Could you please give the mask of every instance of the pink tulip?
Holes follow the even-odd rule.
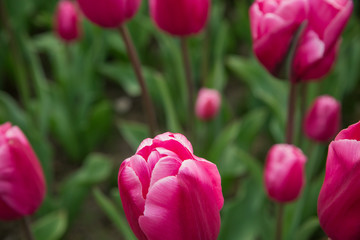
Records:
[[[340,42],[340,35],[344,28],[352,12],[353,4],[351,0],[256,0],[250,9],[250,18],[254,52],[260,61],[273,75],[277,76],[284,65],[291,41],[302,23],[307,24],[299,40],[292,65],[292,80],[297,81],[315,79],[319,79],[329,72],[336,57]]]
[[[220,217],[219,212],[223,205],[223,199],[220,175],[215,164],[194,155],[191,143],[182,134],[164,133],[152,139],[145,139],[138,148],[135,155],[125,160],[120,167],[118,179],[119,190],[126,217],[137,238],[141,240],[179,240],[202,239],[213,240],[217,239],[220,227]]]
[[[218,113],[221,103],[221,97],[220,93],[216,90],[204,88],[202,88],[199,92],[198,97],[196,103],[195,110],[197,117],[203,120],[210,120],[214,118]]]
[[[69,42],[77,40],[80,36],[80,33],[79,14],[76,6],[72,1],[68,0],[63,0],[58,3],[56,14],[55,23],[55,29],[59,37],[66,42]]]
[[[139,8],[141,0],[77,0],[80,7],[84,14],[89,20],[98,25],[105,28],[114,28],[118,27],[128,20],[129,20],[135,15]]]
[[[318,200],[318,215],[321,227],[332,240],[351,240],[360,239],[360,121],[339,133],[333,142],[329,145],[324,182]]]
[[[293,64],[293,80],[308,80],[321,78],[329,72],[335,60],[341,41],[340,36],[348,21],[351,15],[353,7],[353,3],[352,0],[308,0],[310,8],[308,19],[308,25],[302,37],[299,42],[299,46],[296,53]]]
[[[334,98],[330,96],[325,95],[317,98],[316,99],[307,114],[304,121],[304,131],[307,136],[311,139],[321,142],[326,142],[331,140],[339,130],[340,121],[341,115],[341,106],[339,102]]]
[[[170,34],[183,37],[198,33],[204,28],[208,18],[210,5],[210,0],[150,0],[150,13],[151,17],[157,26],[162,30]]]
[[[41,166],[31,146],[22,131],[17,127],[12,127],[10,123],[6,123],[1,125],[0,126],[0,219],[5,220],[13,220],[24,216],[33,214],[41,204],[44,198],[45,192],[45,181]]]
[[[284,203],[294,201],[299,195],[305,182],[304,171],[304,166],[307,160],[306,156],[302,152],[300,149],[292,145],[286,144],[275,144],[270,150],[267,155],[264,175],[265,187],[269,197],[273,199],[278,202]]]
[[[250,9],[250,21],[253,43],[253,47],[255,54],[259,60],[268,70],[270,72],[276,76],[281,69],[290,46],[292,38],[303,21],[307,19],[309,8],[307,0],[256,0],[252,5]]]

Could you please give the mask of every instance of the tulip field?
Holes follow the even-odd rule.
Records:
[[[0,5],[0,240],[235,240],[360,240],[360,3],[354,0],[108,0],[1,0]]]

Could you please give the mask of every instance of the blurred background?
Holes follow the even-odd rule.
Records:
[[[134,239],[123,214],[117,187],[117,174],[121,162],[132,155],[141,141],[149,136],[142,110],[140,90],[128,58],[125,47],[118,31],[101,29],[82,17],[82,36],[80,40],[71,44],[64,44],[56,35],[53,29],[54,15],[58,0],[2,0],[0,4],[1,11],[0,30],[0,124],[9,121],[21,128],[28,137],[43,166],[47,182],[47,196],[41,208],[32,219],[32,227],[37,240],[116,239]],[[161,132],[168,131],[183,133],[190,138],[196,155],[216,163],[221,174],[225,205],[222,211],[222,226],[219,239],[266,239],[274,234],[274,204],[267,198],[262,185],[262,170],[266,153],[274,143],[283,142],[287,104],[288,82],[272,78],[260,65],[253,55],[249,25],[248,12],[251,0],[223,1],[213,0],[210,19],[206,30],[200,35],[189,39],[192,67],[197,90],[203,86],[219,90],[222,94],[222,107],[219,116],[211,122],[196,121],[194,130],[190,134],[185,127],[188,114],[186,104],[187,97],[179,41],[156,29],[149,17],[147,1],[143,1],[137,16],[127,24],[139,53],[150,93],[154,101]],[[335,66],[329,75],[321,81],[310,83],[306,100],[309,105],[318,94],[330,94],[342,102],[342,128],[360,120],[360,16],[359,1],[354,1],[355,6],[352,17],[344,33],[340,52]],[[301,199],[287,207],[285,215],[285,236],[290,239],[296,231],[299,239],[326,239],[316,219],[316,205],[318,193],[322,183],[327,150],[327,145],[315,145],[308,157],[317,161],[316,171],[307,181],[307,186]],[[21,239],[18,222],[0,222],[0,239]],[[300,136],[298,127],[296,142],[307,154],[312,143]],[[301,126],[301,121],[298,117],[296,126]]]

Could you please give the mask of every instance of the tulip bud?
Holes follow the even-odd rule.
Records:
[[[12,127],[10,123],[7,123],[0,125],[0,160],[1,164],[0,171],[0,220],[12,220],[33,214],[41,204],[44,198],[45,192],[45,181],[41,166],[31,146],[22,131],[17,127]]]
[[[216,90],[204,88],[202,88],[199,92],[198,97],[196,103],[195,110],[197,117],[203,120],[210,120],[214,118],[218,113],[221,103],[221,98],[220,93]]]
[[[299,38],[297,44],[297,48],[294,55],[292,65],[291,75],[293,81],[319,79],[329,72],[335,60],[340,43],[340,35],[351,15],[353,4],[351,0],[313,0],[309,1],[305,0],[256,0],[250,9],[250,18],[254,52],[259,60],[269,72],[278,78],[290,49],[291,42],[302,23],[306,24],[305,28]]]
[[[130,226],[138,239],[143,240],[182,240],[199,239],[216,240],[220,229],[220,211],[224,201],[221,188],[221,179],[216,165],[194,155],[191,143],[182,134],[164,133],[152,139],[145,139],[138,148],[134,156],[127,159],[121,164],[118,177],[119,190],[125,214]]]
[[[296,199],[299,195],[305,182],[304,170],[304,166],[307,160],[306,156],[302,152],[300,149],[292,145],[286,144],[275,144],[270,150],[267,155],[264,176],[265,186],[268,196],[276,201],[283,203],[290,202]]]
[[[55,29],[58,35],[63,41],[68,42],[74,41],[78,39],[80,37],[80,33],[79,16],[77,8],[73,2],[68,0],[63,0],[58,3],[55,22]]]
[[[341,115],[340,116],[341,107],[340,103],[334,98],[330,96],[325,95],[317,98],[316,99],[307,114],[305,118],[303,126],[306,135],[311,139],[321,142],[326,142],[331,140],[339,130],[340,121]]]
[[[333,240],[349,240],[360,239],[360,151],[360,121],[339,133],[333,142],[329,145],[324,182],[321,189],[318,200],[318,208],[317,210],[320,224],[325,233]]]
[[[120,26],[126,21],[131,19],[137,12],[141,2],[141,0],[109,0],[105,1],[101,0],[77,0],[78,3],[82,11],[87,18],[94,23],[102,27],[107,28],[115,28]]]
[[[204,27],[207,21],[209,13],[210,4],[210,0],[150,0],[150,13],[151,17],[158,27],[162,30],[172,35],[183,37],[199,33]]]

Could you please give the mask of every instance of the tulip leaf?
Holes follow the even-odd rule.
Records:
[[[124,236],[126,240],[136,240],[136,238],[132,232],[123,214],[120,213],[111,200],[107,197],[97,188],[96,187],[93,191],[93,197],[94,195],[96,201],[101,208],[105,213],[111,221],[117,228],[120,232]]]
[[[292,239],[297,240],[306,240],[311,239],[311,235],[320,227],[318,218],[314,217],[306,221],[298,230],[292,238]]]
[[[122,121],[118,122],[118,127],[122,135],[125,139],[126,141],[132,148],[135,151],[143,140],[149,136],[148,131],[148,129],[144,124],[132,122]]]
[[[33,233],[36,240],[56,240],[61,239],[65,232],[67,228],[68,223],[67,220],[67,215],[65,211],[63,210],[58,210],[60,211],[53,212],[47,215],[46,215],[35,222],[32,226]]]

